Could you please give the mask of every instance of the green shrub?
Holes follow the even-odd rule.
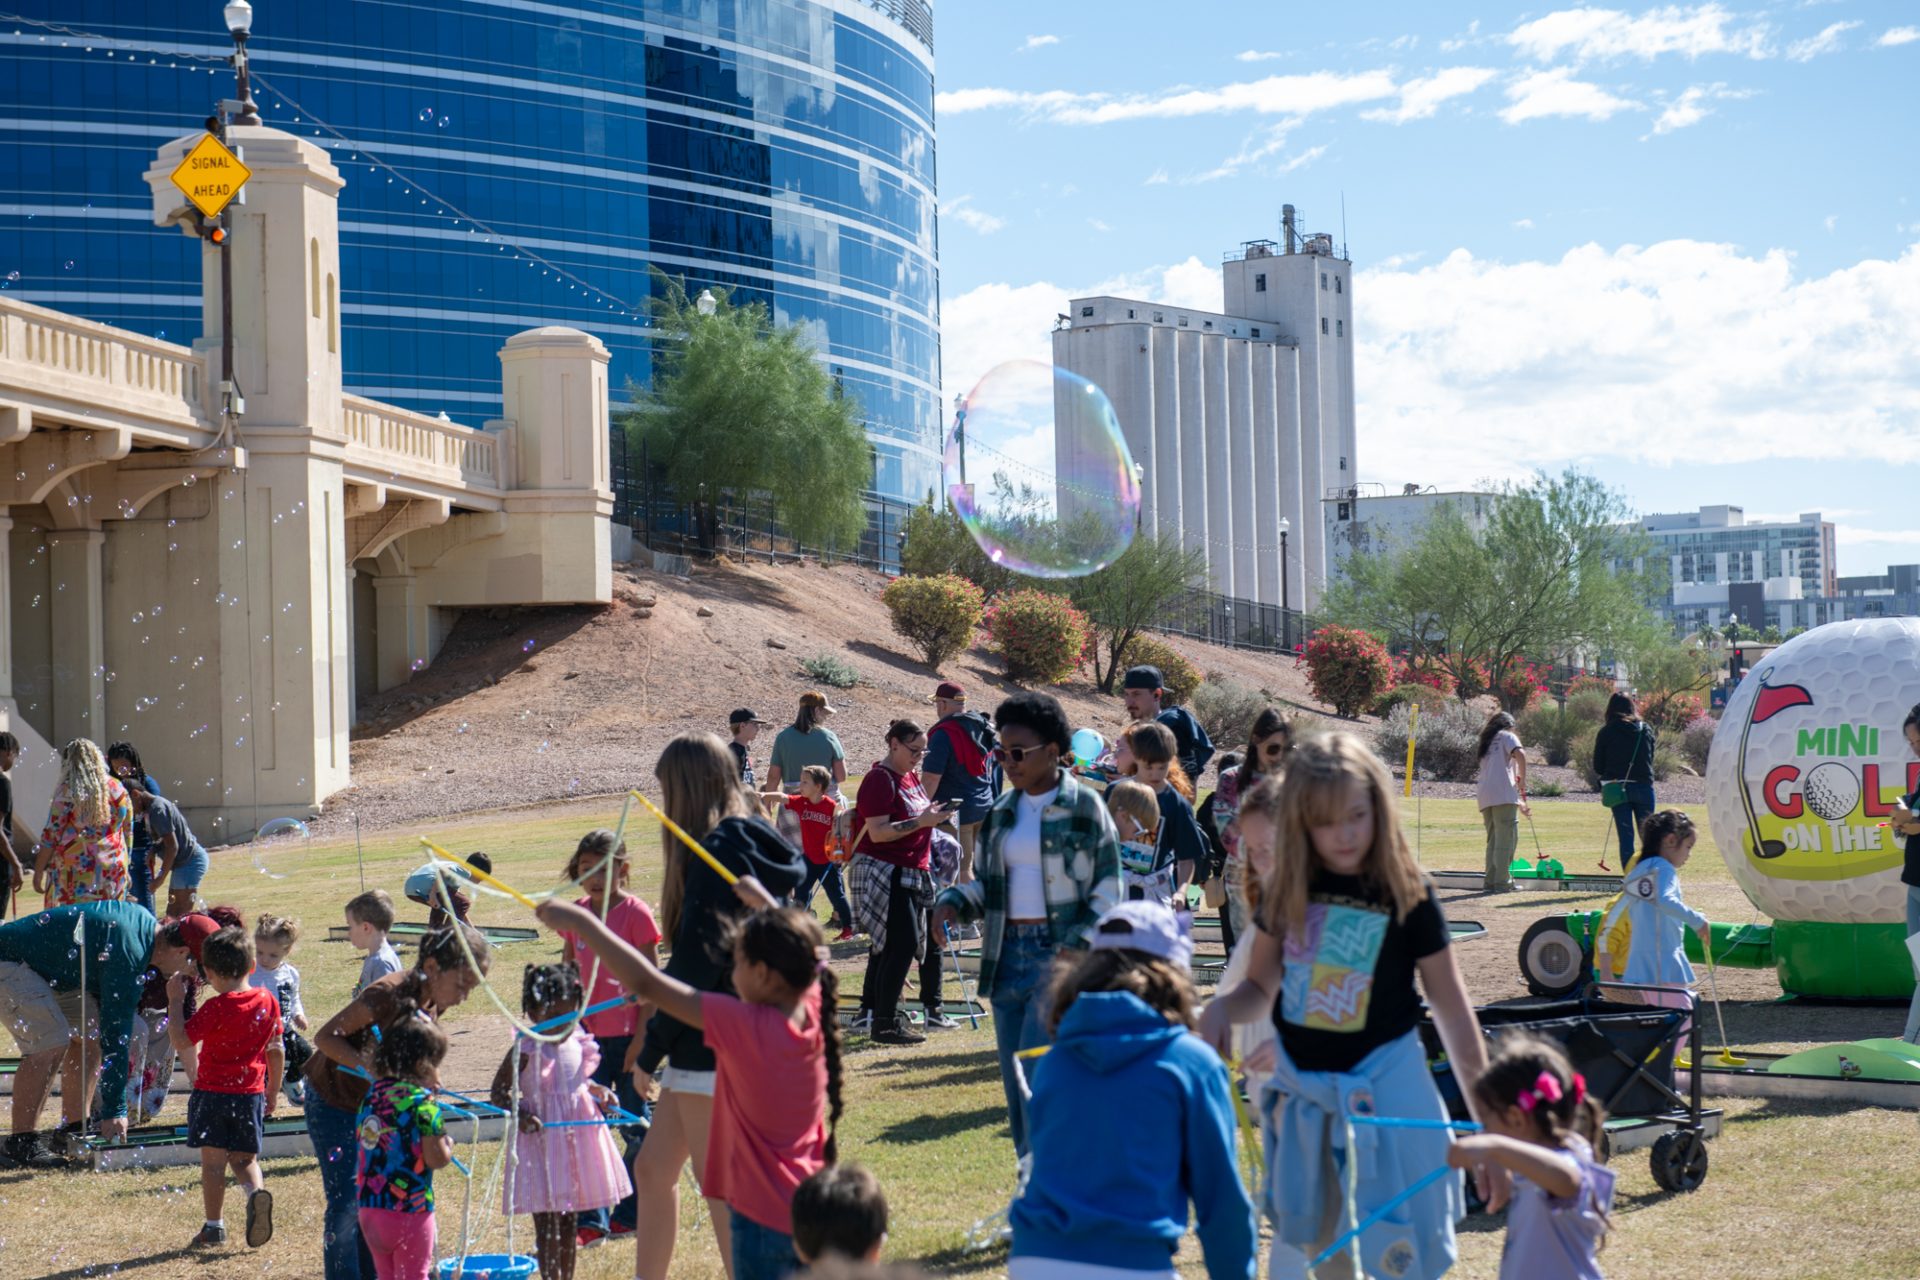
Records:
[[[1118,667],[1123,672],[1131,666],[1150,665],[1160,669],[1165,693],[1162,701],[1169,706],[1182,704],[1192,697],[1202,681],[1201,673],[1190,661],[1157,636],[1141,633],[1133,638],[1122,650]]]
[[[1664,782],[1672,776],[1689,772],[1679,747],[1662,743],[1653,752],[1652,765],[1653,776],[1657,782]]]
[[[1392,686],[1394,678],[1393,664],[1385,647],[1373,636],[1361,630],[1329,625],[1313,633],[1302,651],[1308,667],[1310,684],[1317,699],[1333,707],[1338,715],[1351,719],[1373,705]]]
[[[1422,716],[1427,716],[1453,700],[1448,693],[1430,685],[1421,683],[1403,683],[1385,693],[1373,703],[1372,713],[1385,718],[1395,707],[1406,705],[1416,705],[1420,707]]]
[[[1530,795],[1534,798],[1557,798],[1566,795],[1566,789],[1559,781],[1545,780],[1534,781],[1530,780],[1529,785]]]
[[[1421,712],[1416,731],[1415,771],[1443,781],[1472,781],[1479,775],[1478,738],[1485,719],[1463,703],[1450,699],[1434,713]],[[1375,731],[1375,749],[1392,765],[1405,765],[1411,707],[1404,704],[1395,707]]]
[[[1211,672],[1193,693],[1192,712],[1211,738],[1224,750],[1236,749],[1247,742],[1253,721],[1273,701],[1264,691],[1253,689],[1225,675]]]
[[[858,673],[851,665],[839,657],[829,654],[820,654],[800,660],[801,670],[812,680],[836,688],[845,689],[854,687],[859,681]]]
[[[930,668],[937,670],[952,657],[967,649],[986,609],[983,589],[955,573],[927,577],[901,577],[888,584],[881,597],[889,611],[894,632],[914,644]]]
[[[1685,726],[1680,735],[1680,751],[1689,764],[1703,776],[1706,771],[1712,742],[1720,723],[1709,715],[1702,714]]]
[[[1564,712],[1552,702],[1544,700],[1516,717],[1516,732],[1532,758],[1536,756],[1550,766],[1560,767],[1569,764],[1574,748],[1572,736],[1577,723],[1570,713]]]
[[[1035,589],[1021,589],[1000,594],[985,615],[985,626],[991,647],[1004,658],[1010,678],[1022,684],[1058,684],[1071,677],[1085,648],[1089,625],[1086,615],[1061,596]]]

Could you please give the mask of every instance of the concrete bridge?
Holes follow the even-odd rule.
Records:
[[[605,602],[611,595],[607,350],[592,336],[567,327],[527,330],[501,348],[505,418],[475,428],[344,393],[342,389],[337,195],[344,183],[321,149],[271,127],[234,127],[229,135],[252,171],[226,248],[203,247],[203,337],[188,348],[0,297],[0,716],[26,746],[14,776],[18,823],[37,834],[58,771],[51,748],[77,736],[131,740],[207,841],[239,838],[272,817],[305,815],[349,782],[348,736],[356,698],[395,685],[432,659],[460,607]],[[167,179],[198,134],[165,145],[148,171],[156,224],[180,223],[184,201]],[[230,254],[238,414],[222,388],[219,254]]]

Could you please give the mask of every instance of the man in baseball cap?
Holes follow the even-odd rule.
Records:
[[[749,756],[749,746],[757,737],[764,722],[752,709],[740,708],[731,712],[729,720],[732,735],[729,747],[737,762],[741,782],[750,790],[758,790],[752,765]]]
[[[1122,686],[1123,702],[1130,721],[1155,720],[1167,727],[1174,735],[1178,759],[1187,776],[1197,784],[1206,765],[1215,754],[1215,746],[1205,730],[1184,707],[1164,705],[1165,693],[1163,674],[1157,666],[1141,665],[1126,670]]]
[[[973,880],[973,859],[981,826],[996,797],[992,782],[992,753],[997,741],[991,722],[983,714],[967,711],[965,688],[950,680],[939,683],[931,698],[938,717],[928,735],[928,751],[921,769],[922,785],[934,804],[952,803],[958,806],[957,819],[961,858],[958,880],[959,884]]]

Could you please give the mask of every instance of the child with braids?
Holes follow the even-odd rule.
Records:
[[[1490,1063],[1471,1085],[1486,1131],[1453,1142],[1448,1163],[1460,1169],[1491,1161],[1515,1174],[1499,1280],[1602,1280],[1595,1258],[1607,1232],[1615,1175],[1594,1158],[1606,1115],[1556,1044],[1530,1036],[1512,1036],[1500,1041]]]
[[[395,999],[392,1020],[385,1025],[371,1055],[373,1081],[359,1109],[356,1123],[358,1224],[379,1280],[428,1280],[435,1254],[434,1172],[452,1162],[453,1144],[434,1096],[439,1087],[438,1068],[448,1049],[447,1035],[411,999]]]
[[[501,1064],[492,1085],[491,1101],[502,1109],[512,1106],[514,1055],[518,1054],[519,1099],[514,1174],[503,1186],[503,1212],[533,1215],[538,1259],[542,1280],[572,1280],[578,1236],[575,1220],[581,1211],[606,1210],[631,1194],[631,1179],[602,1115],[617,1102],[613,1091],[592,1079],[602,1060],[594,1038],[577,1019],[567,1029],[567,1037],[553,1043],[520,1036]],[[583,980],[573,963],[527,966],[523,982],[523,1013],[534,1024],[578,1014],[584,1006]]]
[[[690,1027],[699,1028],[718,1061],[706,1173],[705,1193],[724,1200],[731,1212],[732,1280],[778,1280],[798,1269],[792,1238],[792,1200],[799,1183],[836,1160],[833,1132],[841,1113],[841,1052],[836,980],[828,967],[825,937],[816,918],[798,908],[780,908],[757,879],[741,877],[734,891],[755,912],[730,928],[734,995],[699,991],[664,974],[579,906],[548,901],[538,911],[546,925],[579,936],[630,991]]]

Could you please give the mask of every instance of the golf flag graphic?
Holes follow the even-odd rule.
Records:
[[[1813,699],[1806,689],[1798,685],[1771,686],[1763,683],[1757,694],[1752,708],[1751,723],[1763,723],[1782,711],[1792,706],[1813,705]]]

